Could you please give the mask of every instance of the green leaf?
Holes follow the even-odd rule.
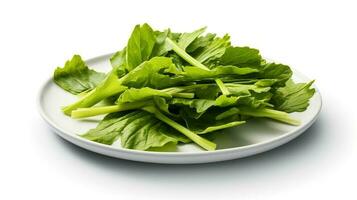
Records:
[[[177,77],[173,76],[179,74],[183,73],[177,69],[175,65],[170,58],[164,57],[155,57],[150,60],[142,63],[138,67],[131,71],[122,78],[122,84],[131,87],[139,88],[144,87],[149,87],[153,88],[158,89],[169,87],[177,84],[182,81],[182,77]]]
[[[143,24],[142,26],[138,25],[136,25],[128,41],[128,43],[126,49],[126,60],[127,64],[126,66],[128,71],[132,70],[143,62],[149,59],[153,49],[156,41],[155,34],[151,27],[147,24]]]
[[[209,45],[213,40],[216,36],[216,34],[209,33],[204,36],[199,37],[192,42],[186,49],[186,50],[188,53],[197,54],[196,50],[197,51],[203,50],[202,49],[202,48]]]
[[[261,87],[269,87],[275,84],[278,80],[276,79],[261,79],[254,83],[254,85]]]
[[[219,78],[224,77],[228,75],[236,76],[240,76],[250,74],[257,72],[259,72],[255,69],[249,68],[241,68],[233,66],[218,66],[210,70],[205,70],[198,67],[194,67],[188,66],[184,68],[184,72],[182,75],[192,80],[199,80],[208,79]]]
[[[239,99],[237,103],[237,105],[241,105],[248,106],[252,108],[270,107],[274,107],[269,102],[272,96],[272,93],[268,92],[259,93],[253,92],[252,91],[250,95],[242,96]]]
[[[220,63],[224,65],[233,65],[241,67],[259,67],[262,59],[261,55],[259,54],[259,50],[247,47],[228,47],[223,55],[220,59]]]
[[[162,91],[154,89],[148,87],[144,87],[139,89],[133,88],[128,89],[121,94],[117,102],[120,103],[133,102],[138,101],[142,101],[146,100],[151,99],[156,96],[159,97],[163,97],[170,98],[173,96],[167,92]]]
[[[225,95],[222,95],[218,97],[215,101],[215,105],[220,107],[224,107],[231,106],[236,104],[239,98],[238,96],[231,96],[229,97]]]
[[[175,121],[174,121],[163,114],[154,106],[143,107],[144,110],[154,114],[155,117],[173,128],[186,136],[198,145],[203,148],[207,150],[211,151],[216,149],[216,144],[200,136],[188,129],[183,126]]]
[[[178,41],[178,46],[184,50],[198,37],[206,30],[206,27],[204,27],[190,33],[183,33],[180,37]]]
[[[177,115],[172,113],[172,111],[171,113],[169,109],[169,105],[166,100],[167,99],[160,97],[157,96],[153,97],[153,99],[154,103],[158,109],[166,114],[170,115],[171,116],[177,118],[175,117],[179,117]]]
[[[122,112],[109,114],[102,120],[96,128],[92,129],[82,136],[87,139],[101,143],[107,144],[111,144],[119,138],[120,138],[122,147],[131,149],[144,150],[154,147],[161,147],[169,143],[175,143],[182,142],[186,143],[191,141],[189,139],[178,132],[174,129],[157,119],[156,119],[154,115],[144,111],[136,111],[132,112]]]
[[[206,111],[209,108],[215,105],[215,100],[201,99],[192,99],[176,98],[172,98],[169,102],[169,104],[176,105],[182,105],[190,107],[195,109],[197,113],[202,113]]]
[[[292,71],[289,66],[281,64],[271,63],[269,63],[264,65],[260,72],[260,78],[267,79],[275,79],[277,83],[273,84],[280,87],[280,86],[284,86],[286,81],[290,79],[292,75]]]
[[[93,70],[88,68],[88,67],[79,55],[74,55],[71,60],[67,61],[63,68],[57,67],[54,73],[53,79],[55,83],[63,89],[73,94],[78,94],[85,91],[91,90],[97,86],[105,77],[104,73],[97,72]]]
[[[127,87],[122,85],[121,84],[117,70],[117,68],[113,68],[111,72],[109,72],[105,79],[92,90],[84,95],[84,96],[75,102],[63,108],[63,112],[67,115],[71,115],[72,111],[79,108],[85,108],[90,107],[107,98],[115,95],[119,94],[127,89]]]
[[[242,84],[232,83],[228,83],[226,84],[225,84],[230,93],[236,96],[242,96],[251,95],[251,92],[260,93],[266,92],[270,91],[271,88],[269,87],[265,87],[257,86],[255,83],[254,85],[250,84]]]
[[[270,106],[269,102],[271,98],[272,95],[270,91],[272,87],[265,87],[257,86],[255,83],[254,85],[250,84],[240,84],[233,83],[229,84],[225,84],[230,93],[231,94],[239,97],[237,104],[240,105],[251,106],[249,107],[257,108],[263,106]]]
[[[133,121],[138,118],[144,117],[146,114],[143,112],[134,111],[136,112],[120,112],[109,114],[100,122],[96,128],[90,130],[86,133],[80,136],[82,137],[92,141],[94,141],[105,144],[111,144],[118,139],[119,136],[124,128]]]
[[[186,110],[182,110],[181,113],[180,113],[185,122],[187,127],[191,130],[199,134],[203,134],[228,128],[234,127],[245,123],[245,121],[243,121],[239,120],[239,116],[237,115],[231,116],[226,118],[222,120],[217,120],[215,117],[221,113],[222,113],[222,108],[217,108],[219,109],[212,109],[206,112],[198,119],[191,117],[190,113]]]
[[[122,50],[117,52],[111,56],[110,61],[113,68],[121,68],[121,70],[125,71],[125,66],[124,66],[126,63],[126,48],[125,48]]]
[[[194,57],[196,60],[204,64],[209,64],[210,62],[220,58],[225,53],[226,47],[227,49],[230,45],[230,39],[229,35],[226,35],[222,38],[216,37],[209,45],[205,46],[199,54]]]
[[[214,100],[216,99],[218,94],[220,91],[219,87],[216,85],[203,85],[194,89],[195,96],[199,99],[207,99]]]
[[[275,106],[276,109],[290,113],[293,112],[301,112],[306,110],[309,105],[309,99],[314,95],[315,91],[315,89],[310,87],[314,81],[311,81],[307,83],[294,83],[290,78],[290,80],[286,82],[286,86],[278,89],[272,98],[272,102]]]
[[[162,57],[155,57],[150,60],[142,63],[142,64],[122,77],[119,77],[119,72],[118,74],[117,68],[113,68],[103,82],[99,84],[96,88],[82,98],[76,102],[64,108],[64,112],[68,115],[70,115],[72,111],[78,108],[84,108],[92,106],[104,99],[123,92],[128,88],[125,86],[137,88],[146,87],[156,88],[158,89],[167,87],[171,85],[175,85],[180,82],[182,82],[182,77],[175,78],[173,75],[181,73],[172,62],[170,58]]]
[[[228,97],[224,95],[220,95],[216,100],[204,99],[194,99],[174,98],[170,99],[168,103],[171,105],[182,106],[186,106],[192,109],[194,109],[194,112],[191,112],[188,110],[185,111],[190,112],[192,117],[195,118],[200,118],[200,116],[210,108],[216,106],[220,107],[224,107],[231,106],[236,104],[239,98],[234,96]]]
[[[168,29],[163,32],[157,31],[154,32],[156,39],[156,41],[152,51],[151,57],[159,56],[163,56],[164,55],[169,51],[171,50],[171,46],[166,43],[166,38],[170,36],[171,34],[170,30]]]

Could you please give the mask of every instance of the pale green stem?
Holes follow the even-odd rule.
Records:
[[[150,101],[140,101],[142,102],[122,103],[117,105],[107,106],[96,107],[86,108],[79,108],[75,110],[72,111],[72,113],[71,117],[74,118],[78,119],[79,118],[85,118],[100,115],[105,114],[122,111],[137,109],[147,105],[152,102]]]
[[[295,119],[291,118],[288,113],[271,109],[266,108],[260,109],[241,108],[239,108],[238,112],[239,114],[251,116],[256,117],[264,117],[274,119],[278,121],[284,122],[288,124],[295,125],[300,125],[300,121]]]
[[[176,42],[172,41],[170,38],[166,38],[166,42],[170,45],[175,52],[186,61],[192,65],[199,68],[209,71],[210,69],[200,62],[191,56],[184,50],[177,45]],[[215,79],[216,82],[219,87],[224,95],[228,95],[230,94],[227,88],[225,87],[223,82],[219,79]]]
[[[185,127],[178,123],[172,120],[163,114],[157,109],[153,106],[143,107],[142,109],[151,113],[155,115],[155,117],[164,122],[170,126],[183,134],[189,138],[198,145],[207,150],[212,151],[216,149],[216,144],[202,137],[191,131]]]
[[[171,96],[175,97],[184,98],[190,99],[194,98],[194,95],[196,94],[192,93],[176,93]]]

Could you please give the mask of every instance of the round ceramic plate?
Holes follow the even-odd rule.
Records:
[[[254,119],[243,125],[229,129],[223,134],[221,134],[213,140],[217,145],[217,151],[205,151],[194,144],[183,144],[166,152],[143,151],[126,149],[122,148],[119,140],[110,146],[86,140],[77,136],[96,126],[102,117],[92,118],[84,120],[74,120],[60,112],[62,107],[75,101],[77,97],[59,88],[50,78],[42,87],[38,98],[40,114],[55,132],[62,137],[72,143],[88,150],[112,157],[137,161],[156,163],[182,164],[215,162],[245,157],[267,151],[288,142],[301,134],[314,123],[320,111],[322,103],[320,94],[318,90],[310,101],[310,105],[306,111],[299,113],[292,113],[291,116],[302,121],[301,126],[292,126],[266,119]],[[105,55],[85,61],[89,66],[99,71],[106,72],[110,70],[109,55]],[[294,74],[293,79],[297,82],[306,82],[310,80],[307,77],[300,73],[294,70]]]

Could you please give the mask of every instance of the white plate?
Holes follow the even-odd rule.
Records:
[[[118,158],[144,162],[177,164],[200,163],[215,162],[245,157],[267,151],[288,142],[301,134],[314,123],[321,109],[322,103],[321,96],[318,89],[310,102],[309,108],[305,112],[290,114],[295,118],[301,120],[302,124],[299,126],[292,126],[284,124],[267,119],[258,119],[250,120],[247,124],[230,129],[218,137],[214,140],[218,145],[218,150],[210,152],[202,150],[194,144],[189,144],[179,145],[175,152],[151,152],[125,149],[120,146],[120,140],[111,146],[97,143],[82,138],[77,135],[83,133],[96,126],[101,117],[77,121],[72,119],[61,112],[61,107],[69,104],[76,100],[77,98],[58,87],[50,78],[43,86],[40,92],[38,101],[40,113],[43,118],[53,129],[60,136],[72,143],[88,150],[96,152],[105,155]],[[99,71],[110,71],[110,66],[109,59],[110,55],[104,55],[86,61],[89,66]],[[310,80],[307,77],[300,73],[294,70],[294,74],[293,79],[298,82],[306,82]]]

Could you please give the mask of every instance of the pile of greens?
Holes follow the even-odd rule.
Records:
[[[144,150],[149,150],[169,144],[188,143],[194,142],[205,150],[215,150],[217,145],[208,139],[209,133],[244,124],[251,118],[268,118],[292,125],[299,125],[299,121],[290,117],[288,113],[305,111],[309,104],[309,100],[313,95],[315,91],[311,86],[313,82],[305,83],[294,83],[291,78],[292,72],[288,65],[274,63],[270,63],[263,59],[257,49],[246,47],[233,46],[230,42],[230,35],[220,37],[212,33],[204,34],[205,27],[189,33],[179,33],[173,32],[169,29],[162,31],[155,31],[148,24],[136,25],[125,47],[113,55],[110,59],[112,70],[106,74],[89,69],[85,62],[78,55],[74,55],[72,59],[66,62],[63,68],[58,67],[54,73],[54,82],[65,90],[80,97],[78,101],[63,108],[65,114],[75,119],[107,114],[97,127],[80,136],[89,140],[110,145],[119,139],[122,147],[131,149]],[[98,104],[103,101],[107,104]]]

